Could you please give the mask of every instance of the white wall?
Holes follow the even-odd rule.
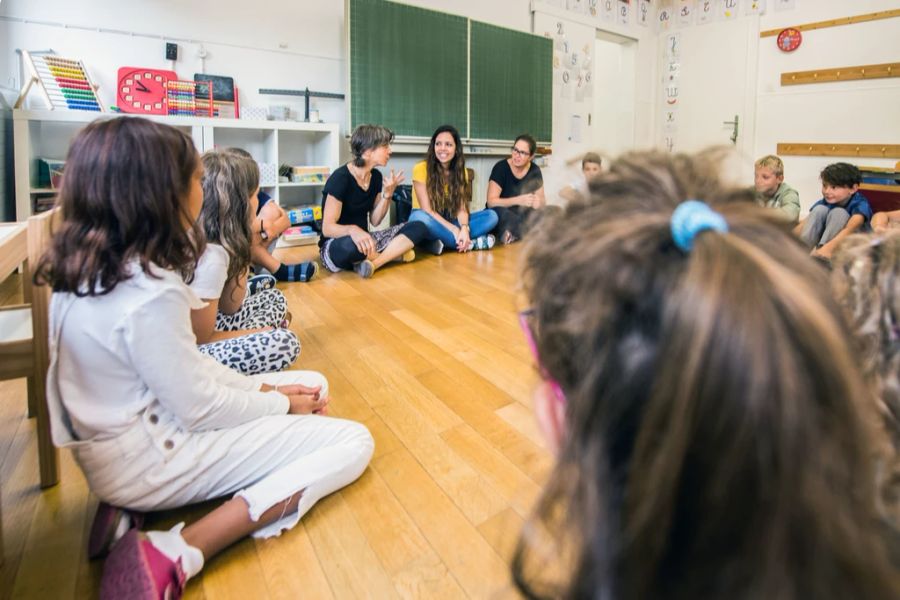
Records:
[[[792,53],[784,53],[777,49],[774,37],[760,39],[755,142],[755,156],[775,153],[777,142],[846,143],[900,143],[900,78],[787,86],[780,86],[780,74],[784,72],[894,62],[900,57],[900,18],[882,20],[804,32],[801,47]],[[795,24],[825,20],[898,8],[897,0],[855,0],[851,3],[835,0],[798,0],[798,9],[791,12],[773,12],[760,18],[761,30],[777,29]],[[818,174],[825,165],[840,160],[859,165],[893,167],[898,159],[811,157],[785,156],[786,181],[798,189],[804,211],[822,196]]]
[[[747,185],[752,185],[752,163],[755,158],[775,152],[778,142],[843,143],[898,143],[900,136],[900,81],[893,79],[782,86],[779,79],[782,72],[893,62],[900,56],[900,19],[896,18],[803,32],[801,48],[789,54],[778,50],[775,37],[759,38],[759,31],[898,8],[896,0],[796,0],[796,9],[777,13],[769,0],[769,11],[761,16],[745,16],[742,9],[738,19],[672,29],[667,33],[659,33],[661,70],[665,64],[664,39],[668,33],[679,32],[683,49],[678,132],[676,150],[694,150],[704,145],[726,143],[730,128],[718,124],[738,111],[742,121],[738,148],[742,162],[740,171]],[[799,190],[804,211],[822,196],[818,174],[825,165],[840,160],[868,166],[893,166],[897,160],[847,157],[785,157],[786,181]],[[661,146],[666,134],[661,121],[656,131]],[[665,87],[660,87],[656,106],[663,108]],[[723,110],[729,100],[739,108]]]
[[[537,0],[533,3],[534,15],[533,33],[550,37],[556,42],[558,28],[561,23],[570,46],[568,56],[555,46],[555,57],[564,62],[573,52],[585,58],[584,47],[589,48],[589,60],[610,60],[609,56],[601,58],[595,57],[595,40],[605,32],[633,40],[637,43],[634,55],[635,86],[630,95],[633,99],[632,119],[634,147],[643,148],[654,146],[654,107],[656,97],[657,49],[657,36],[653,26],[643,27],[635,22],[634,3],[628,24],[602,18],[602,11],[593,16],[587,12],[588,3],[583,1],[585,13],[580,14],[567,8],[568,4],[562,1]],[[623,149],[609,146],[608,140],[594,138],[598,129],[589,125],[597,118],[595,98],[606,90],[599,90],[594,83],[591,97],[579,97],[572,85],[566,94],[560,79],[561,69],[554,69],[553,100],[553,153],[544,169],[545,189],[550,202],[557,201],[557,191],[580,176],[580,157],[587,151],[597,151],[602,154],[615,153]],[[580,118],[581,139],[572,139],[572,116]],[[581,68],[574,68],[569,73],[581,72]]]
[[[165,40],[178,41],[180,54],[174,70],[184,79],[192,79],[195,72],[233,76],[240,89],[243,106],[290,105],[300,112],[303,102],[286,96],[259,96],[258,88],[304,89],[345,93],[344,0],[219,0],[215,3],[174,0],[6,0],[0,4],[0,31],[7,30],[1,41],[0,86],[20,87],[16,48],[35,50],[52,48],[61,55],[83,59],[92,77],[101,85],[100,94],[105,103],[113,105],[117,70],[121,65],[172,68],[164,56]],[[523,31],[530,31],[529,0],[480,1],[474,0],[412,0],[406,3],[448,12]],[[340,122],[346,129],[346,112],[342,100],[313,99],[313,106],[319,109],[323,120]],[[202,45],[209,55],[203,62],[197,54]]]

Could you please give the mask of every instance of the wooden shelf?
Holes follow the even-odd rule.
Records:
[[[900,193],[900,185],[893,185],[877,184],[863,183],[859,185],[859,189],[865,190],[880,191],[894,193]]]
[[[41,195],[45,194],[49,195],[58,193],[58,189],[54,188],[31,188],[29,193],[35,195]]]
[[[762,31],[759,34],[761,38],[776,36],[786,28],[791,27],[800,31],[807,31],[826,28],[853,24],[896,17],[900,17],[900,9],[891,9],[893,10],[882,11],[847,17],[784,27]]]
[[[286,183],[278,183],[277,186],[280,187],[309,187],[324,186],[326,182],[288,182]]]
[[[839,143],[835,144],[821,143],[787,142],[789,143],[777,143],[777,154],[781,156],[787,155],[796,156],[823,156],[846,157],[891,158],[900,158],[900,144],[855,144]]]
[[[870,79],[900,77],[900,63],[891,63],[864,65],[830,68],[807,71],[787,72],[781,74],[781,86],[794,85]]]

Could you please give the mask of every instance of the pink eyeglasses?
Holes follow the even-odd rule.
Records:
[[[564,405],[566,404],[566,397],[560,385],[547,371],[541,363],[537,348],[532,325],[532,320],[534,316],[534,309],[526,309],[518,313],[519,323],[525,337],[528,345],[541,377],[551,388],[557,401]]]

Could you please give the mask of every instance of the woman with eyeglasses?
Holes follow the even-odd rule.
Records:
[[[493,209],[498,215],[498,224],[494,230],[500,242],[508,244],[522,238],[530,219],[536,210],[543,208],[546,204],[541,170],[533,161],[536,149],[536,143],[533,137],[528,134],[521,134],[515,140],[511,150],[511,156],[496,163],[491,172],[487,195],[487,207]]]
[[[876,502],[875,406],[839,307],[829,294],[827,274],[791,236],[777,216],[752,203],[752,192],[720,184],[717,164],[709,157],[647,152],[626,155],[591,183],[593,197],[572,201],[559,213],[546,216],[530,231],[522,278],[529,308],[520,315],[543,381],[533,396],[537,420],[558,458],[514,553],[511,572],[525,598],[692,599],[696,598],[863,599],[900,598],[896,556],[898,536]]]

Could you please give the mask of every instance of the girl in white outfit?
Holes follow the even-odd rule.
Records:
[[[297,371],[246,377],[199,353],[191,327],[190,312],[203,304],[185,284],[203,250],[202,235],[195,223],[202,201],[202,168],[190,138],[174,128],[137,118],[121,118],[92,123],[73,140],[60,199],[62,222],[36,272],[37,279],[52,285],[48,397],[54,443],[71,448],[92,490],[104,504],[98,516],[115,514],[107,505],[138,511],[167,509],[233,494],[231,498],[196,522],[167,531],[120,531],[104,567],[100,598],[178,598],[187,579],[198,573],[207,559],[244,536],[270,537],[294,526],[318,499],[354,481],[366,469],[374,447],[368,430],[358,423],[325,417],[328,401],[327,382],[320,373]],[[100,527],[120,525],[128,520],[106,519]]]

